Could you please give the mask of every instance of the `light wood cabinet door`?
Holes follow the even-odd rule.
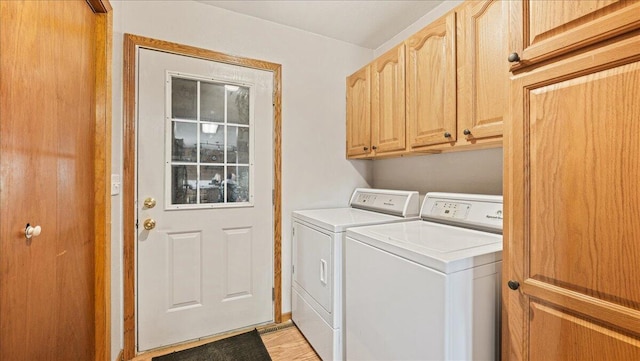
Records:
[[[376,154],[391,151],[405,150],[405,51],[404,44],[401,45],[389,51],[378,58],[371,64],[372,87],[371,102],[372,148]]]
[[[452,12],[429,25],[405,41],[406,51],[406,119],[409,132],[409,147],[414,148],[445,143],[451,143],[456,141],[456,49],[455,44],[456,14]]]
[[[507,27],[509,23],[509,1],[487,0],[485,1],[470,1],[465,3],[458,13],[460,26],[457,39],[458,49],[458,135],[459,143],[474,144],[480,139],[491,138],[500,141],[505,116],[508,110],[509,66],[507,59],[509,52]]]
[[[347,106],[346,119],[346,147],[347,157],[364,156],[371,153],[371,100],[370,96],[371,92],[370,83],[370,66],[368,65],[347,78],[346,83],[346,102]]]
[[[640,31],[633,35],[571,58],[566,58],[514,77],[512,84],[513,123],[505,135],[505,234],[503,291],[506,308],[503,327],[503,360],[640,360],[640,201],[640,103],[637,98],[640,87]],[[519,282],[519,286],[512,283],[513,290],[506,286],[509,281]]]
[[[535,63],[611,38],[640,27],[640,1],[634,0],[590,0],[572,1],[524,0],[524,1],[510,1],[515,8],[513,20],[517,27],[524,25],[522,48],[511,50],[519,53],[521,61],[518,66],[524,66]]]

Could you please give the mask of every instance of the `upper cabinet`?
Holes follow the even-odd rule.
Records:
[[[378,58],[371,64],[371,79],[372,83],[371,100],[372,149],[376,154],[394,151],[404,151],[406,135],[405,126],[405,47],[401,44]]]
[[[508,36],[509,16],[509,2],[489,0],[466,2],[458,10],[459,29],[457,42],[458,46],[458,142],[466,145],[493,142],[501,143],[504,119],[508,111],[509,64],[506,59],[509,53]]]
[[[615,0],[551,1],[530,0],[526,1],[509,1],[514,8],[513,13],[515,26],[523,30],[522,43],[520,49],[512,49],[513,54],[508,58],[516,64],[515,69],[543,61],[604,40],[611,38],[640,27],[640,2],[636,1]]]
[[[456,26],[455,22],[456,14],[452,12],[423,29],[405,41],[407,57],[406,78],[406,120],[409,132],[408,144],[410,149],[456,141],[456,51],[455,36]]]
[[[346,147],[347,157],[368,156],[371,152],[371,105],[370,66],[368,65],[347,78],[346,85],[346,101],[347,105],[346,118],[346,123],[347,127],[346,132],[347,136]]]
[[[502,146],[502,129],[508,113],[509,64],[506,59],[513,46],[509,44],[509,23],[510,1],[483,0],[467,2],[427,26],[359,71],[347,78],[347,158],[377,158],[419,153],[430,153]]]

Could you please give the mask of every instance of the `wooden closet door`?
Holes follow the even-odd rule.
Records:
[[[514,77],[512,88],[512,124],[506,140],[505,227],[505,263],[503,292],[507,311],[503,331],[506,338],[503,359],[526,360],[640,360],[640,141],[640,102],[636,99],[640,85],[640,32],[634,35],[572,58],[568,58]]]
[[[95,353],[96,332],[94,271],[95,217],[94,161],[96,108],[96,19],[92,8],[84,1],[0,1],[0,95],[0,253],[0,360],[93,360]],[[41,226],[42,234],[27,240],[24,234],[27,223]]]

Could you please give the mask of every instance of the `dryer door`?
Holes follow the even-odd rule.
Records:
[[[332,314],[332,292],[334,280],[333,269],[333,261],[334,234],[325,232],[298,222],[294,222],[294,237],[293,262],[294,268],[293,281],[328,312]]]

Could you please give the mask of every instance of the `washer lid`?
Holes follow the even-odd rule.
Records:
[[[417,219],[417,216],[412,218],[407,218],[380,213],[353,208],[333,208],[329,209],[322,209],[295,211],[293,213],[293,218],[299,220],[306,222],[326,230],[334,233],[339,232],[343,232],[349,227],[372,225],[385,223],[400,222],[412,219]]]
[[[501,260],[502,242],[502,235],[430,222],[422,220],[394,224],[360,227],[347,230],[347,237],[386,251],[428,267],[447,274]]]

